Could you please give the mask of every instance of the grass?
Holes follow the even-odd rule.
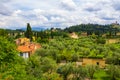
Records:
[[[109,77],[103,69],[99,70],[94,74],[94,79],[92,80],[110,80],[110,78]]]

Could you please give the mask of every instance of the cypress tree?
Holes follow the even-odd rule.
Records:
[[[30,38],[28,39],[32,40],[32,37],[33,35],[31,27],[29,23],[27,23],[27,28],[25,32],[25,37]]]

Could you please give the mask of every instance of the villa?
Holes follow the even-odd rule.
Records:
[[[36,43],[29,42],[29,40],[24,38],[23,39],[21,38],[17,40],[20,40],[18,44],[17,50],[21,53],[19,55],[22,56],[23,58],[29,58],[31,55],[34,54],[37,49],[41,48],[40,44]],[[20,39],[22,39],[22,40],[20,40]],[[21,41],[23,41],[21,42]],[[23,43],[21,44],[21,43]],[[25,41],[24,40],[25,40]]]

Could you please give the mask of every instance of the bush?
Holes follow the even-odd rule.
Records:
[[[107,41],[103,38],[98,38],[97,40],[96,38],[96,43],[99,44],[105,44],[106,42]]]

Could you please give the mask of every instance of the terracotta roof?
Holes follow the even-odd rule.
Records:
[[[17,50],[18,48],[18,51],[23,52],[31,52],[32,50],[29,46],[23,45],[22,46],[18,46]]]
[[[41,47],[40,44],[28,43],[30,44],[22,45],[18,46],[17,50],[21,52],[29,52],[34,53],[35,50]]]

